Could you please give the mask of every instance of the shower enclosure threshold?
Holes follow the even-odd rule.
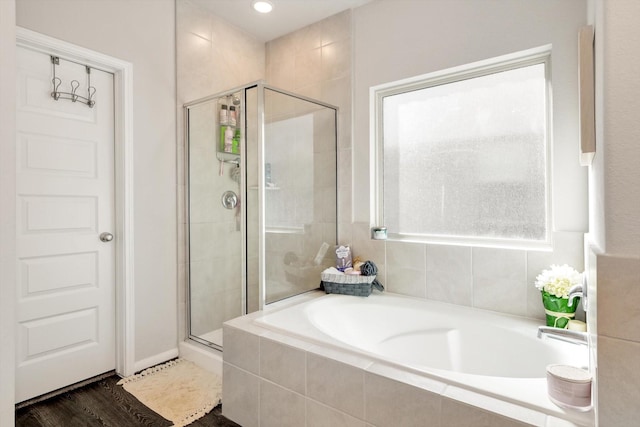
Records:
[[[194,363],[198,366],[221,377],[222,377],[223,363],[222,352],[214,349],[210,347],[206,347],[195,342],[189,341],[183,341],[179,343],[179,357],[190,361]]]

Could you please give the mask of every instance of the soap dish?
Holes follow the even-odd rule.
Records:
[[[572,366],[566,365],[549,365],[547,368],[547,382],[549,398],[552,402],[561,407],[581,411],[588,411],[591,407],[591,396],[592,376],[587,370]]]

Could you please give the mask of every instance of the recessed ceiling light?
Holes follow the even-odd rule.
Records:
[[[271,12],[273,8],[273,4],[270,1],[266,0],[253,0],[252,5],[253,9],[261,13],[267,13]]]

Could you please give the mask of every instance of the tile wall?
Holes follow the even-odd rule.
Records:
[[[338,125],[338,200],[339,221],[347,224],[351,223],[351,150],[351,78],[351,10],[341,13],[269,42],[266,45],[266,71],[267,81],[270,85],[328,103],[339,108]]]
[[[584,267],[584,235],[580,232],[554,232],[554,250],[549,252],[429,244],[392,241],[376,241],[370,239],[369,224],[355,222],[351,228],[351,235],[341,234],[342,241],[352,242],[355,255],[374,260],[380,268],[380,279],[390,292],[528,317],[543,319],[544,315],[539,291],[534,286],[536,275],[552,264],[569,264],[581,272]],[[585,312],[579,307],[576,317],[584,320]]]
[[[598,335],[594,339],[596,357],[598,417],[600,426],[629,426],[637,424],[640,411],[638,404],[640,377],[640,318],[640,258],[629,258],[607,255],[591,254],[597,265],[597,283],[592,283],[589,289],[589,318],[598,320],[590,325],[593,333]]]

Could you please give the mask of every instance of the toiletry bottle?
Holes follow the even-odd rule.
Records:
[[[232,153],[233,141],[234,131],[232,127],[231,126],[227,126],[224,133],[224,151],[228,153]]]
[[[229,125],[235,127],[237,122],[236,107],[232,105],[232,106],[229,107]]]
[[[222,104],[220,110],[219,119],[220,125],[227,125],[229,122],[229,115],[228,108],[226,104]]]
[[[241,153],[240,152],[240,140],[241,138],[240,129],[236,127],[235,132],[232,141],[232,153],[237,154]]]
[[[225,151],[225,137],[226,129],[229,127],[225,125],[224,126],[220,126],[219,139],[219,146],[218,151],[222,151],[221,152]]]

